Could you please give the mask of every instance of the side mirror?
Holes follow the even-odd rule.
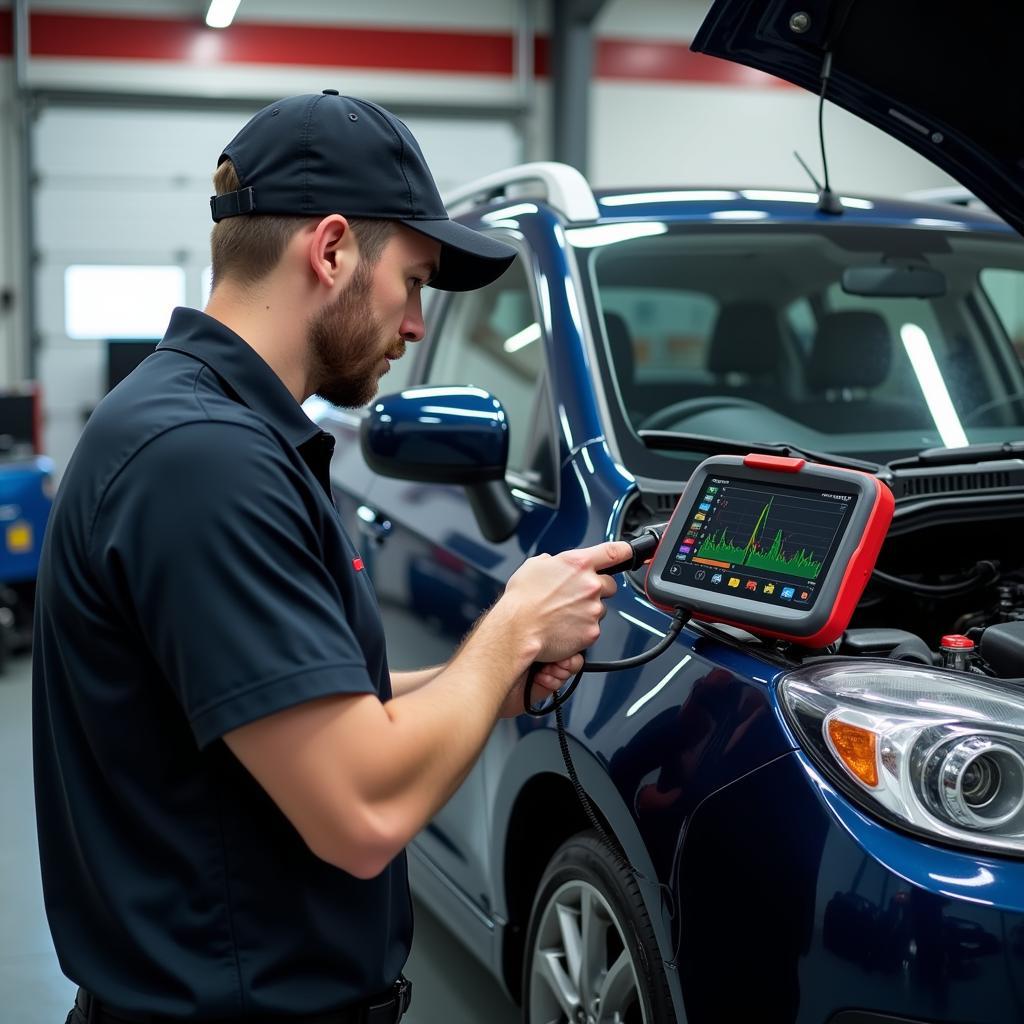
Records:
[[[485,536],[490,541],[506,540],[514,531],[522,515],[505,485],[509,441],[507,417],[500,402],[483,389],[464,386],[423,386],[379,397],[370,404],[368,417],[362,422],[361,441],[364,458],[372,470],[381,475],[411,481],[463,485]]]

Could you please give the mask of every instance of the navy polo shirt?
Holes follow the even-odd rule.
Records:
[[[90,418],[65,474],[52,512],[39,570],[34,643],[34,752],[38,832],[46,909],[60,965],[68,977],[115,1009],[200,1020],[245,1015],[281,1016],[329,1011],[384,990],[397,978],[409,952],[412,924],[404,854],[373,880],[360,880],[319,859],[220,739],[227,731],[305,701],[331,694],[372,693],[391,698],[381,617],[368,579],[331,503],[328,471],[334,440],[310,421],[269,366],[237,335],[201,312],[178,308],[158,349],[101,402]]]

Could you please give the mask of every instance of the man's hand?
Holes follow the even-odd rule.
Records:
[[[538,645],[536,661],[556,664],[589,648],[600,635],[600,623],[606,612],[604,601],[616,592],[617,584],[611,576],[598,575],[598,571],[625,561],[631,556],[631,548],[627,542],[607,542],[588,548],[529,558],[510,578],[504,594],[489,616],[511,617],[508,627],[528,645]]]
[[[530,700],[534,706],[559,689],[580,670],[585,660],[581,653],[553,664],[545,664],[540,667],[534,679]],[[524,713],[523,690],[528,676],[527,672],[520,675],[508,697],[505,701],[500,712],[500,717],[514,717]]]

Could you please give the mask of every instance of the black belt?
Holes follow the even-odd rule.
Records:
[[[343,1009],[320,1014],[282,1017],[278,1015],[223,1018],[212,1020],[206,1024],[397,1024],[408,1009],[411,1001],[412,983],[403,977],[385,992]],[[180,1019],[148,1015],[133,1015],[102,1004],[89,993],[79,988],[75,1005],[88,1024],[180,1024]]]

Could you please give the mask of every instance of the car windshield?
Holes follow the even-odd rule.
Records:
[[[928,448],[1024,439],[1024,243],[1008,232],[958,230],[957,221],[918,221],[911,226],[715,224],[712,230],[650,221],[604,225],[605,235],[567,232],[581,257],[592,312],[603,324],[605,379],[618,401],[617,419],[636,452],[659,444],[641,431],[656,430],[707,435],[744,441],[780,442],[882,462]]]

